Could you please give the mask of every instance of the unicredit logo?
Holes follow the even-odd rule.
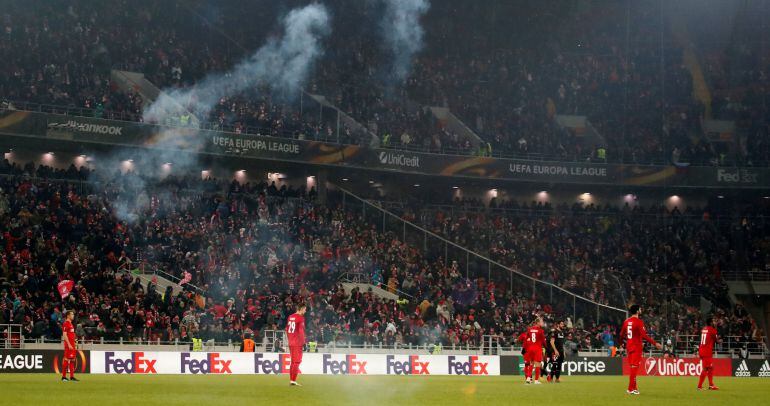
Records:
[[[356,355],[351,354],[345,355],[345,360],[341,361],[332,360],[332,354],[323,354],[323,374],[335,374],[333,375],[342,374],[350,375],[363,374],[367,374],[366,369],[367,361],[360,361],[356,359]]]
[[[202,360],[193,359],[191,353],[182,353],[181,358],[181,373],[185,373],[200,374],[228,374],[232,373],[230,367],[232,360],[226,360],[220,359],[220,353],[206,353],[206,358]]]
[[[700,375],[702,368],[700,362],[694,361],[686,361],[683,359],[663,359],[647,358],[645,362],[645,370],[647,375],[674,376],[696,376]]]
[[[279,354],[278,360],[272,360],[266,359],[262,353],[255,353],[254,358],[255,373],[260,374],[284,374],[289,373],[290,361],[290,357],[286,354]]]
[[[448,356],[448,370],[450,375],[488,375],[488,363],[478,361],[478,356],[473,356],[467,357],[468,361],[467,362],[455,361],[458,357],[452,356]]]
[[[120,374],[126,373],[129,374],[153,374],[157,373],[155,367],[157,360],[145,358],[144,352],[132,352],[130,358],[116,358],[114,352],[105,352],[105,372],[108,373],[114,372]]]
[[[419,156],[414,155],[410,156],[403,154],[384,151],[379,153],[379,159],[380,163],[385,164],[406,167],[420,168]]]
[[[429,369],[430,362],[426,361],[424,362],[420,360],[419,356],[415,355],[408,356],[408,361],[396,361],[394,355],[387,355],[386,360],[387,363],[386,368],[386,374],[409,375],[419,375],[423,374],[428,375],[430,374]]]

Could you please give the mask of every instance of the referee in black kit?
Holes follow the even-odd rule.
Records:
[[[565,325],[563,321],[555,323],[555,327],[551,331],[549,337],[549,341],[545,348],[550,366],[550,371],[547,377],[548,382],[560,383],[561,370],[564,359],[564,341],[565,337],[564,330]]]

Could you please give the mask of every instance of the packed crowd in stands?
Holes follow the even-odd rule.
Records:
[[[405,217],[413,219],[431,231],[500,263],[541,280],[565,287],[590,299],[607,304],[618,303],[619,286],[631,285],[626,300],[650,305],[665,298],[673,298],[666,307],[660,306],[656,327],[661,329],[665,317],[670,328],[687,331],[697,327],[697,301],[687,306],[678,299],[692,294],[696,297],[703,296],[720,308],[729,311],[730,307],[722,274],[745,269],[762,272],[770,259],[767,253],[769,224],[766,216],[737,216],[716,221],[711,210],[693,208],[668,210],[658,206],[646,210],[640,207],[606,207],[602,210],[592,205],[560,205],[554,208],[547,204],[520,205],[510,201],[502,210],[482,211],[458,209],[414,208],[406,211]],[[732,333],[746,333],[742,320],[732,320],[738,329]]]
[[[677,40],[659,42],[660,32],[669,32],[656,7],[645,2],[631,2],[632,24],[625,27],[626,5],[615,2],[585,8],[570,2],[484,4],[463,2],[434,2],[423,19],[425,47],[412,64],[410,76],[400,83],[388,69],[393,56],[381,45],[378,26],[382,10],[363,3],[354,6],[327,1],[335,19],[333,34],[326,40],[324,54],[307,80],[306,91],[323,95],[368,130],[340,124],[335,111],[315,115],[322,107],[306,96],[303,103],[281,91],[257,89],[222,99],[208,117],[199,118],[205,125],[229,131],[367,145],[373,136],[384,147],[442,152],[500,154],[573,160],[726,164],[731,153],[747,164],[762,164],[770,156],[767,105],[761,89],[767,87],[767,60],[759,48],[746,48],[729,57],[739,59],[738,82],[762,85],[745,87],[745,93],[724,85],[728,70],[723,57],[706,64],[709,81],[716,88],[713,109],[717,118],[738,119],[749,115],[746,141],[735,151],[721,143],[710,143],[700,126],[706,109],[694,96],[691,75],[685,67]],[[4,42],[0,42],[0,59],[10,62],[0,68],[0,99],[8,101],[59,105],[90,110],[82,114],[119,119],[139,120],[146,100],[132,91],[121,92],[110,79],[111,68],[140,72],[159,88],[188,87],[212,72],[224,72],[260,45],[259,39],[276,34],[277,9],[270,7],[245,7],[239,2],[125,2],[119,5],[80,0],[72,2],[15,2],[2,16]],[[480,143],[448,129],[445,123],[433,117],[425,106],[447,106],[483,139]],[[555,115],[586,115],[591,127],[568,127],[558,124]]]
[[[770,159],[770,107],[768,97],[770,86],[770,59],[767,39],[770,35],[770,27],[767,23],[767,5],[763,3],[745,4],[738,18],[746,21],[733,31],[729,43],[719,36],[721,31],[708,29],[709,24],[694,27],[700,39],[699,45],[704,57],[704,73],[711,88],[712,114],[715,118],[734,122],[736,127],[736,136],[740,153],[744,156],[746,165],[761,165]],[[722,17],[717,15],[712,17],[718,20]]]
[[[309,338],[323,344],[450,345],[479,345],[484,335],[499,335],[506,344],[538,314],[568,322],[575,348],[599,348],[608,345],[623,314],[596,319],[593,306],[579,313],[543,292],[533,295],[529,283],[509,285],[507,275],[487,274],[485,266],[469,275],[462,265],[400,240],[399,233],[385,232],[349,207],[341,206],[333,192],[326,204],[317,201],[315,189],[291,188],[263,182],[251,184],[170,176],[159,182],[133,174],[90,174],[89,182],[71,182],[87,174],[79,170],[59,171],[33,165],[19,166],[4,162],[0,167],[0,248],[0,323],[21,323],[26,337],[58,340],[63,311],[75,309],[78,333],[87,340],[188,341],[193,337],[216,341],[239,340],[247,330],[260,338],[265,330],[280,329],[298,301],[309,302],[308,326]],[[651,334],[664,338],[670,329],[680,334],[694,334],[704,317],[695,306],[661,296],[658,283],[719,287],[719,272],[731,267],[730,242],[706,220],[690,224],[669,223],[664,230],[633,218],[507,217],[450,219],[437,213],[435,218],[422,216],[430,228],[525,272],[606,303],[625,307],[601,292],[615,288],[610,273],[633,283],[626,301],[646,304]],[[712,301],[721,320],[721,333],[754,341],[763,335],[743,308],[726,306],[718,288],[699,292]],[[338,281],[344,274],[361,274],[401,298],[386,301],[367,291],[344,292]],[[156,269],[188,280],[184,292],[158,291],[154,283],[142,283],[133,272]],[[72,294],[62,300],[56,286],[64,279],[76,282]],[[759,249],[751,263],[761,264],[768,251]],[[745,230],[748,242],[763,234]]]

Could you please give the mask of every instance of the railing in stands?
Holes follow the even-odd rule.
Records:
[[[23,333],[21,324],[0,324],[0,348],[5,349],[16,349],[21,348],[21,345],[24,341]]]
[[[555,312],[566,316],[571,315],[573,320],[580,318],[591,319],[598,323],[609,323],[620,324],[627,314],[625,309],[600,302],[552,283],[523,273],[464,247],[405,219],[338,186],[337,187],[342,193],[340,204],[348,211],[363,218],[367,223],[377,227],[383,233],[392,233],[401,241],[423,252],[424,257],[441,261],[450,268],[450,272],[465,276],[464,286],[454,286],[459,300],[471,300],[479,294],[487,294],[487,292],[479,292],[473,282],[479,278],[484,278],[489,282],[508,285],[509,292],[529,298],[536,298],[552,307]],[[620,292],[613,289],[606,294],[613,299],[618,306],[625,306]]]
[[[418,344],[402,343],[355,343],[339,339],[328,343],[318,342],[317,352],[334,352],[348,350],[404,350],[430,353],[435,343]],[[442,346],[443,351],[461,351],[487,355],[508,354],[518,354],[521,350],[520,346],[510,344],[511,340],[503,336],[483,336],[480,344],[447,344]],[[177,347],[176,350],[191,348],[191,340],[173,340],[169,341],[140,339],[120,340],[79,338],[79,346],[84,349],[92,349],[96,346],[126,347],[126,351],[135,346],[156,346]],[[745,355],[751,357],[769,357],[770,352],[763,342],[748,342],[737,336],[724,336],[720,344],[715,345],[715,353],[719,356],[740,357],[745,342]],[[674,344],[675,351],[672,355],[664,350],[654,350],[650,346],[646,352],[649,356],[660,356],[667,354],[679,357],[697,357],[700,336],[695,335],[678,335]],[[262,333],[257,343],[259,351],[286,351],[284,344],[286,340],[282,330],[269,330]],[[582,339],[580,342],[566,343],[567,356],[574,356],[578,353],[590,353],[596,356],[607,356],[609,349],[605,346],[585,346]],[[225,341],[208,340],[204,342],[204,351],[238,351],[240,342],[232,339]],[[16,346],[7,348],[25,348],[25,343],[31,346],[50,345],[57,348],[61,345],[59,340],[31,339],[26,338],[15,343]],[[656,336],[656,339],[665,343],[665,339]]]
[[[760,282],[770,282],[770,270],[748,270],[738,271],[724,272],[722,275],[724,280],[729,281],[739,281],[748,280]]]
[[[746,340],[746,337],[736,336],[724,336],[719,343],[715,344],[715,352],[718,354],[726,354],[739,356],[740,351],[745,348],[749,355],[763,355],[770,354],[763,340],[758,341]],[[675,336],[674,348],[678,354],[697,354],[701,339],[700,335],[680,335]]]

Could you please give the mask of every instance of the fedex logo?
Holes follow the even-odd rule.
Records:
[[[278,360],[272,360],[266,359],[262,353],[255,353],[254,358],[254,368],[256,374],[285,374],[289,373],[290,364],[291,360],[289,354],[279,354]]]
[[[232,373],[230,367],[232,360],[226,360],[220,359],[220,353],[207,353],[204,360],[191,359],[192,357],[190,353],[181,353],[181,373],[188,373],[196,374],[200,373],[207,374],[228,374]]]
[[[429,366],[430,362],[421,362],[419,356],[415,355],[408,356],[408,361],[401,362],[395,360],[395,355],[387,355],[386,360],[386,374],[407,375],[418,375],[422,374],[429,375]]]
[[[488,375],[488,362],[478,362],[478,356],[472,356],[468,357],[468,362],[454,361],[458,357],[452,356],[448,356],[448,371],[450,375]]]
[[[333,355],[329,354],[323,354],[323,374],[327,374],[330,373],[335,375],[340,374],[352,375],[361,374],[367,374],[366,369],[367,361],[359,361],[356,359],[356,355],[350,354],[346,355],[344,361],[336,361],[331,359]]]
[[[144,352],[132,352],[131,357],[126,359],[116,358],[114,352],[105,352],[105,373],[109,373],[112,372],[120,374],[124,373],[131,374],[157,374],[155,366],[157,360],[153,359],[148,359],[144,357]]]

